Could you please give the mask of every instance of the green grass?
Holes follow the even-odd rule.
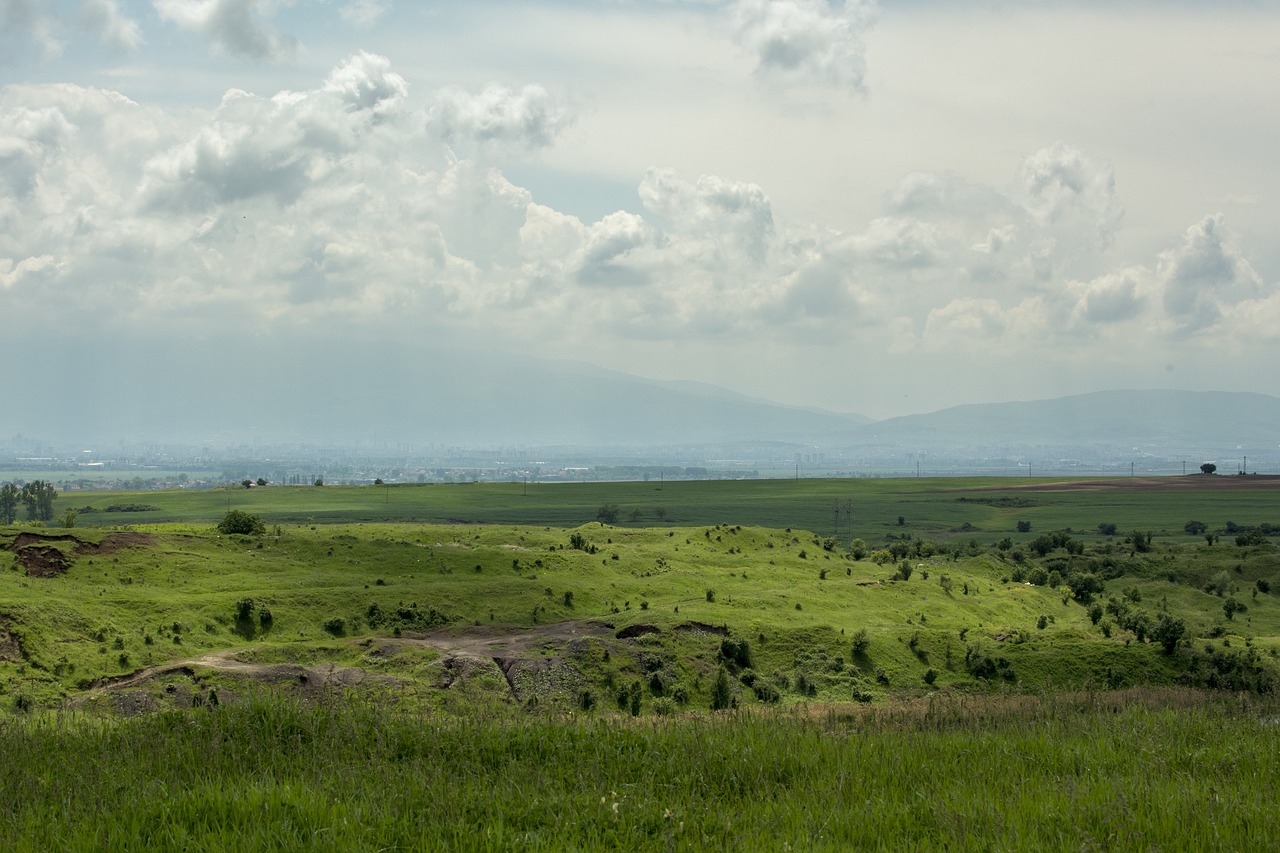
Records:
[[[986,481],[867,480],[545,486],[336,487],[61,495],[58,508],[143,502],[159,508],[144,513],[86,513],[78,530],[0,527],[0,764],[0,844],[5,849],[410,849],[1262,849],[1280,836],[1275,800],[1280,758],[1280,710],[1274,697],[1280,649],[1280,554],[1273,543],[1244,547],[1182,534],[1184,522],[1274,524],[1280,509],[1275,488],[1031,493]],[[15,550],[20,532],[57,536],[42,543],[69,568],[57,577],[28,576]],[[1084,571],[1106,577],[1099,624],[1065,586],[1049,583]],[[1125,612],[1181,618],[1188,633],[1169,655]],[[213,528],[229,502],[268,521],[265,536],[218,536]],[[1073,545],[1037,557],[1028,545],[1042,533],[1070,528]],[[713,683],[724,666],[736,712],[709,714]],[[853,517],[829,540],[834,500],[853,500]],[[1139,553],[1125,532],[1155,530],[1153,549]],[[601,503],[619,504],[619,525],[593,522]],[[845,550],[850,536],[865,538],[871,554],[856,560]],[[752,659],[725,661],[725,635]],[[1050,582],[1033,586],[1018,579],[1036,569]],[[1098,522],[1117,523],[1120,536],[1099,535]],[[621,639],[616,631],[641,625],[650,633]],[[868,648],[855,654],[853,638],[865,630]],[[1224,601],[1247,607],[1228,619]]]
[[[1252,488],[1241,488],[1237,478],[1221,477],[1209,484],[1216,488],[1168,488],[1163,490],[1027,491],[1022,486],[1055,481],[1014,481],[1004,478],[750,480],[647,483],[397,485],[388,487],[276,487],[195,491],[61,493],[55,504],[55,517],[70,508],[92,507],[99,511],[81,514],[78,525],[91,526],[167,522],[215,524],[230,507],[260,515],[268,524],[383,522],[434,523],[465,522],[573,527],[595,520],[602,504],[617,504],[619,527],[726,524],[811,530],[828,537],[838,530],[842,539],[859,536],[870,542],[904,534],[942,541],[975,538],[989,543],[1007,535],[1022,543],[1045,531],[1071,528],[1079,535],[1096,537],[1099,523],[1115,523],[1122,535],[1137,529],[1185,539],[1183,524],[1200,519],[1216,530],[1230,521],[1243,525],[1280,522],[1280,490],[1271,480],[1249,478]],[[156,506],[155,511],[131,513],[105,512],[107,506],[132,503]],[[850,516],[833,517],[837,501],[851,504]],[[1016,533],[1018,520],[1031,521],[1031,533]],[[629,515],[637,509],[642,515],[633,523]]]
[[[679,686],[693,707],[706,707],[718,662],[720,636],[677,630],[690,622],[720,627],[753,646],[757,676],[776,685],[782,702],[845,701],[856,693],[881,698],[950,690],[989,689],[971,671],[974,654],[1011,662],[996,684],[1033,689],[1208,681],[1210,663],[1269,667],[1280,636],[1280,595],[1249,595],[1257,578],[1271,578],[1280,591],[1280,558],[1271,545],[1250,549],[1187,543],[1161,546],[1148,555],[1131,555],[1116,542],[1096,542],[1082,556],[1051,555],[1041,563],[1063,567],[1115,561],[1124,574],[1108,583],[1100,601],[1135,593],[1151,619],[1164,608],[1182,618],[1197,641],[1171,657],[1115,624],[1108,638],[1066,590],[1013,582],[1018,565],[1009,553],[988,549],[911,557],[911,580],[896,579],[897,565],[855,560],[809,532],[733,526],[621,528],[592,523],[572,532],[553,527],[379,524],[284,527],[264,537],[217,536],[204,526],[165,525],[134,529],[129,547],[74,556],[69,573],[55,578],[27,577],[11,551],[0,551],[0,631],[13,641],[0,669],[0,688],[42,706],[69,702],[109,679],[215,652],[247,663],[272,658],[308,666],[318,659],[392,674],[402,657],[368,645],[401,629],[412,635],[442,625],[512,632],[565,624],[653,625],[660,633],[638,640],[615,640],[609,631],[593,641],[596,652],[572,663],[573,681],[539,701],[570,708],[583,689],[608,708],[617,689],[660,669],[665,691],[646,691],[641,705],[646,714]],[[446,679],[440,662],[405,661],[403,700],[435,707],[471,707],[435,685]],[[192,677],[199,690],[235,681],[227,673],[201,671]],[[479,704],[501,698],[506,686],[500,677],[474,698]],[[853,655],[852,636],[865,629],[872,642],[866,655]],[[1228,621],[1221,604],[1232,595],[1249,609]],[[110,544],[120,534],[86,530],[82,539]],[[1204,583],[1226,575],[1223,597],[1204,591]],[[744,705],[756,701],[745,680],[734,689]],[[249,622],[236,622],[238,603],[253,602]],[[575,532],[594,553],[568,547]],[[1205,660],[1207,643],[1218,657],[1229,653],[1234,661]],[[71,555],[73,541],[51,543]],[[344,625],[335,638],[331,619]]]
[[[1266,849],[1280,836],[1280,813],[1274,807],[1280,770],[1280,734],[1275,705],[1173,691],[1010,700],[958,698],[879,710],[849,708],[816,715],[720,715],[640,724],[591,719],[446,719],[403,715],[365,705],[329,704],[308,707],[263,699],[211,710],[165,714],[111,723],[64,717],[38,722],[8,720],[0,740],[0,836],[9,850],[144,850],[185,848],[265,850],[862,849]]]

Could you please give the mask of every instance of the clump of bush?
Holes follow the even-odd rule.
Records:
[[[266,531],[265,525],[259,517],[240,510],[230,510],[217,525],[218,532],[227,535],[264,535]]]

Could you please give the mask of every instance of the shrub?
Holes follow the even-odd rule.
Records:
[[[912,575],[913,569],[909,561],[903,560],[901,564],[898,567],[896,576],[903,581],[909,581]]]
[[[326,632],[336,637],[343,637],[346,633],[346,621],[341,617],[333,617],[325,621],[323,627]]]
[[[259,517],[239,510],[230,510],[217,525],[217,532],[228,535],[265,535],[265,525]]]
[[[745,640],[737,640],[731,637],[727,637],[722,640],[719,654],[721,661],[731,669],[748,669],[753,665],[753,661],[749,642]]]
[[[1031,528],[1031,524],[1030,521],[1024,520],[1019,520],[1016,524],[1016,528],[1017,532],[1024,533],[1030,532]]]
[[[1255,586],[1258,592],[1265,594],[1269,593],[1271,588],[1270,582],[1263,578],[1258,578],[1255,582]]]
[[[769,704],[773,704],[779,702],[781,698],[779,690],[772,684],[762,679],[756,679],[750,687],[759,701]]]
[[[1204,535],[1207,531],[1207,524],[1201,521],[1195,520],[1184,523],[1184,532],[1190,535]]]
[[[937,678],[938,673],[934,668],[929,668],[923,675],[924,682],[928,685],[933,685]]]
[[[1182,619],[1175,618],[1166,612],[1160,614],[1151,633],[1152,639],[1161,644],[1166,655],[1172,655],[1186,632],[1186,626]]]
[[[851,648],[852,654],[854,658],[864,657],[868,651],[870,642],[868,634],[864,627],[855,632],[852,639]]]
[[[1108,537],[1116,535],[1118,527],[1116,523],[1100,523],[1098,526],[1098,530],[1100,534]]]
[[[708,588],[705,593],[705,598],[707,602],[715,602],[715,594],[713,589]]]
[[[1262,531],[1256,528],[1252,528],[1240,534],[1235,537],[1235,544],[1240,547],[1246,547],[1266,544],[1267,540]]]

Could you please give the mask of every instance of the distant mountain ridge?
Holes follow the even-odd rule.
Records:
[[[80,364],[55,386],[34,371],[16,371],[8,400],[22,402],[0,409],[0,437],[23,435],[87,447],[132,442],[239,447],[309,444],[330,447],[525,447],[650,449],[697,448],[709,458],[831,452],[827,458],[891,456],[921,452],[972,456],[1015,453],[1018,448],[1095,448],[1122,453],[1209,454],[1221,449],[1265,447],[1274,455],[1280,440],[1280,398],[1255,393],[1157,390],[1106,391],[1044,400],[964,405],[933,412],[874,421],[864,416],[780,404],[697,381],[649,379],[580,362],[547,360],[501,353],[479,344],[470,348],[394,341],[364,342],[380,354],[377,369],[351,355],[356,345],[348,341],[320,351],[293,349],[294,342],[265,339],[228,353],[224,364],[196,347],[175,347],[159,360],[148,342],[121,341],[117,355],[141,369],[122,373],[95,362]]]
[[[961,405],[931,413],[891,418],[858,428],[843,439],[852,447],[888,443],[928,450],[966,446],[1085,446],[1168,453],[1253,447],[1273,452],[1280,443],[1280,398],[1249,392],[1154,390],[1124,390],[1099,392],[1035,401]]]

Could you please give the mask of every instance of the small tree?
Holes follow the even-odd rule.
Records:
[[[1158,616],[1156,624],[1151,633],[1152,639],[1161,644],[1166,655],[1172,655],[1186,632],[1186,627],[1183,620],[1172,616],[1167,612],[1163,612]]]
[[[1016,531],[1022,533],[1030,532],[1031,528],[1031,524],[1030,521],[1024,520],[1019,520],[1016,524]]]
[[[1184,523],[1184,532],[1189,535],[1196,536],[1202,535],[1206,533],[1208,528],[1206,523],[1198,520],[1192,520]]]
[[[854,658],[860,658],[865,656],[869,648],[870,642],[869,635],[864,627],[854,633],[851,645],[851,651]]]
[[[616,522],[618,517],[619,511],[617,504],[611,503],[606,503],[599,508],[596,516],[597,520],[607,524],[612,524]]]
[[[1216,465],[1212,463],[1205,463],[1200,466],[1200,471],[1204,474],[1214,474],[1216,471]]]
[[[731,691],[727,672],[724,667],[720,667],[717,674],[711,693],[711,710],[715,711],[729,708],[731,701]]]

